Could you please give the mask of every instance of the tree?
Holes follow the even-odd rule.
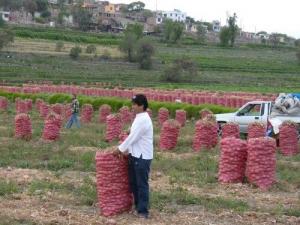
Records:
[[[220,41],[221,46],[225,47],[229,46],[230,36],[230,31],[228,27],[223,27],[221,30],[219,35]]]
[[[187,82],[191,82],[196,75],[198,74],[198,70],[197,66],[193,60],[189,58],[185,57],[181,58],[175,59],[172,65],[167,67],[162,76],[162,80],[164,81],[173,82],[183,82],[181,81]]]
[[[169,20],[165,20],[163,24],[163,29],[164,39],[166,42],[170,42],[175,43],[179,41],[180,40],[183,33],[183,28],[184,30],[183,24],[180,22],[172,22],[174,21],[167,19]]]
[[[36,1],[37,9],[38,12],[43,12],[48,10],[48,5],[49,7],[48,2],[48,0],[34,0]]]
[[[79,6],[74,9],[72,15],[73,13],[74,20],[78,25],[81,30],[86,31],[89,29],[89,25],[90,25],[92,21],[92,17],[91,13],[86,10],[80,6]]]
[[[121,51],[127,54],[127,60],[130,62],[134,62],[134,55],[135,45],[137,41],[137,38],[135,34],[131,33],[127,33],[122,40],[119,47]]]
[[[24,5],[25,10],[31,14],[33,19],[34,19],[34,14],[37,10],[37,5],[35,1],[33,0],[25,0]]]
[[[70,51],[70,54],[69,54],[72,59],[78,59],[79,56],[82,51],[81,47],[77,46],[73,47]]]
[[[128,5],[127,10],[131,12],[133,11],[138,12],[143,11],[145,7],[145,3],[144,3],[140,1],[136,1],[138,2],[133,2]]]
[[[299,65],[300,63],[300,49],[299,47],[296,53],[296,56],[298,60]]]
[[[229,17],[227,20],[229,30],[230,40],[230,44],[232,48],[234,45],[236,36],[238,32],[238,28],[239,29],[237,25],[236,24],[237,20],[237,16],[235,12],[234,15]]]
[[[197,25],[197,37],[200,43],[205,43],[206,39],[206,35],[207,31],[206,27],[201,24]]]
[[[125,31],[125,35],[129,33],[131,33],[135,35],[137,39],[138,39],[142,38],[143,34],[144,27],[143,26],[143,25],[136,23],[134,24],[128,24]]]
[[[0,28],[5,26],[6,24],[2,17],[1,13],[0,15]]]
[[[4,29],[0,30],[0,50],[4,47],[8,45],[10,43],[14,41],[14,34],[11,30],[7,29]]]
[[[88,45],[86,48],[86,53],[90,54],[95,53],[96,53],[97,49],[95,45]]]
[[[23,5],[23,0],[0,0],[0,7],[1,7],[5,10],[19,10]]]
[[[278,47],[278,46],[280,43],[280,34],[274,33],[272,33],[269,37],[269,41],[271,44],[273,48]]]
[[[154,48],[153,44],[148,40],[146,39],[141,39],[138,44],[137,51],[137,60],[139,63],[141,69],[143,69],[148,70],[152,68],[152,56],[153,56],[155,51]]]
[[[296,39],[298,40],[294,40],[296,41],[294,43],[296,47],[300,47],[300,39]]]

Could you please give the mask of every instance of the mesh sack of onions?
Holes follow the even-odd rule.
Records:
[[[235,123],[227,123],[222,126],[222,138],[227,138],[231,137],[240,138],[240,132],[239,125]]]
[[[159,145],[162,150],[170,150],[176,147],[179,134],[180,130],[180,124],[178,121],[170,119],[170,120],[165,121],[163,124],[160,135],[160,140]]]
[[[23,113],[27,114],[25,113],[28,113],[29,110],[28,109],[27,104],[25,100],[18,99],[17,101],[16,99],[16,113],[18,114]]]
[[[100,210],[100,214],[104,216],[112,216],[130,210],[132,206],[133,201],[133,197],[130,191],[129,183],[128,170],[128,158],[120,158],[115,156],[108,150],[102,152],[97,152],[95,158],[96,162],[97,196]]]
[[[62,125],[62,118],[60,115],[53,113],[49,113],[49,114],[45,120],[43,132],[42,136],[43,140],[52,141],[58,140],[60,135],[60,129]]]
[[[129,107],[128,106],[124,106],[119,109],[119,113],[121,118],[121,122],[124,124],[127,124],[131,122],[132,120],[132,114]]]
[[[218,133],[217,124],[214,122],[203,120],[198,120],[196,123],[194,139],[193,140],[193,147],[194,151],[199,151],[202,149],[210,149],[216,146],[218,142]]]
[[[184,110],[176,110],[176,114],[175,118],[179,123],[182,127],[185,126],[186,120],[186,111]]]
[[[8,106],[8,102],[7,98],[0,96],[0,110],[4,110],[3,111],[7,110]]]
[[[231,136],[231,137],[226,138],[222,139],[221,144],[221,151],[219,163],[219,169],[218,178],[219,182],[224,183],[229,183],[242,182],[244,178],[245,174],[246,163],[247,157],[247,142]]]
[[[40,105],[40,116],[45,119],[49,113],[50,111],[50,106],[48,104],[44,103]]]
[[[30,117],[28,114],[20,113],[22,114],[17,114],[15,117],[15,137],[18,138],[26,140],[30,140],[32,136],[32,126]]]
[[[108,104],[104,104],[100,106],[99,111],[99,122],[101,123],[105,123],[106,121],[106,117],[111,114],[111,106],[107,105]]]
[[[72,114],[72,108],[71,104],[67,104],[65,105],[64,106],[64,110],[63,108],[64,112],[64,118],[68,120],[68,118],[69,120]]]
[[[40,106],[45,103],[44,102],[42,99],[36,99],[35,103],[35,107],[38,112],[40,112]]]
[[[168,121],[169,115],[169,110],[163,107],[159,109],[158,115],[158,119],[159,125],[162,125],[167,119]]]
[[[247,144],[248,152],[247,158],[246,175],[249,182],[256,185],[261,189],[265,190],[269,189],[276,180],[275,176],[276,174],[276,142],[273,138],[262,137],[258,138],[249,139]]]
[[[27,105],[27,110],[30,111],[32,110],[32,99],[25,99],[26,107]]]
[[[120,145],[123,141],[126,141],[124,140],[128,137],[129,133],[126,131],[122,131],[120,135],[119,136],[119,141]]]
[[[250,123],[248,126],[248,139],[255,138],[265,137],[266,135],[266,127],[263,123],[257,122],[253,122],[255,123]]]
[[[112,114],[106,117],[106,141],[110,142],[114,140],[119,138],[119,134],[120,135],[122,130],[122,126],[121,119],[119,114]]]
[[[93,111],[93,106],[90,104],[85,104],[82,106],[81,117],[81,121],[84,123],[90,123],[92,121]]]
[[[199,113],[200,115],[200,119],[204,119],[205,118],[209,115],[213,115],[213,112],[211,110],[207,109],[202,109]]]
[[[291,156],[299,153],[298,142],[298,135],[297,124],[296,124],[292,122],[286,121],[287,122],[283,122],[279,128],[279,139],[280,151],[283,155],[287,156]]]
[[[51,110],[55,113],[62,116],[64,113],[64,106],[62,104],[58,103],[57,103],[53,105],[51,105]]]

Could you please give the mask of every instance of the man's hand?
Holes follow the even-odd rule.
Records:
[[[122,152],[117,148],[113,151],[113,155],[119,158],[120,159],[122,159],[124,156]]]

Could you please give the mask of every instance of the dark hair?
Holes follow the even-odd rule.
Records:
[[[144,112],[145,111],[146,111],[148,107],[148,102],[146,96],[142,94],[138,94],[132,97],[132,103],[139,105],[137,106],[141,106],[143,105]]]

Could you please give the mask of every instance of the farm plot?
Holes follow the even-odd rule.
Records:
[[[181,128],[177,146],[172,151],[164,152],[159,149],[159,139],[160,129],[157,121],[154,117],[155,131],[155,156],[152,169],[150,182],[152,195],[151,200],[150,221],[141,221],[126,213],[110,218],[99,216],[96,197],[95,162],[95,152],[118,143],[116,142],[109,143],[105,142],[105,124],[98,122],[98,112],[94,113],[91,123],[83,124],[81,129],[73,128],[69,130],[62,128],[60,139],[54,142],[46,142],[41,139],[44,121],[34,108],[30,113],[33,131],[31,140],[25,141],[14,138],[14,125],[15,109],[14,104],[10,103],[8,110],[0,113],[0,156],[0,220],[2,224],[156,224],[275,224],[299,224],[300,220],[299,209],[300,201],[299,197],[300,181],[300,156],[287,157],[277,154],[277,183],[268,191],[263,191],[246,183],[242,184],[219,184],[217,178],[219,154],[219,147],[195,153],[192,149],[195,121],[187,120],[185,126]]]

